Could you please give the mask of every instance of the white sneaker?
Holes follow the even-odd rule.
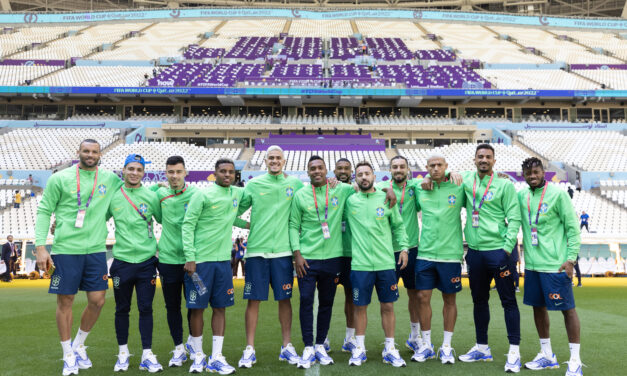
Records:
[[[389,349],[384,349],[382,353],[383,363],[389,364],[393,366],[394,367],[405,367],[406,363],[401,357],[398,350],[394,347],[393,347]]]
[[[440,359],[442,364],[454,364],[455,362],[454,349],[450,346],[446,345],[444,345],[439,348],[438,352],[438,356]]]
[[[525,364],[525,368],[533,370],[539,370],[546,369],[559,368],[559,364],[554,353],[551,357],[547,357],[542,351],[537,354],[533,361],[527,362]]]
[[[324,340],[323,346],[326,353],[330,353],[332,351],[328,337]]]
[[[76,375],[78,375],[79,371],[79,368],[77,360],[75,353],[71,352],[71,353],[66,354],[62,360],[64,361],[63,370],[62,372],[63,376]]]
[[[207,363],[205,360],[205,354],[201,352],[196,352],[194,355],[194,359],[192,365],[190,366],[189,373],[200,373],[204,372],[207,367]]]
[[[303,354],[298,364],[297,363],[297,368],[305,369],[309,369],[312,365],[316,363],[316,355],[313,346],[306,346],[303,351]]]
[[[114,372],[125,371],[127,371],[129,366],[129,357],[132,355],[124,352],[122,352],[117,355],[117,358],[116,363],[114,367]]]
[[[180,350],[174,349],[171,353],[173,354],[172,357],[169,362],[169,367],[178,367],[182,366],[185,361],[187,361],[187,354],[185,350]]]
[[[582,376],[583,374],[582,369],[585,365],[579,360],[579,361],[568,360],[570,361],[566,362],[568,366],[566,371],[565,376]]]
[[[505,372],[512,373],[516,373],[520,372],[521,365],[520,354],[517,354],[511,352],[507,354],[507,359],[506,363],[504,367]]]
[[[426,344],[422,343],[424,344],[417,350],[416,350],[411,358],[412,361],[419,362],[424,362],[427,360],[432,359],[436,357],[433,344],[429,345],[430,344]]]
[[[419,349],[422,345],[422,339],[421,337],[417,337],[417,338],[412,340],[410,335],[410,338],[408,338],[408,339],[405,344],[406,348],[407,348],[413,352],[414,352]]]
[[[291,365],[295,365],[299,364],[300,360],[300,358],[297,353],[294,347],[290,342],[286,346],[282,346],[279,358],[280,361],[286,361]]]
[[[347,341],[346,337],[342,346],[342,352],[346,352],[351,353],[354,348],[358,346],[357,345],[356,340],[354,336],[351,336]]]
[[[87,355],[86,351],[87,347],[83,345],[79,345],[74,351],[79,369],[88,369],[92,367],[92,363],[88,356]]]
[[[145,357],[142,357],[141,364],[140,362],[139,369],[142,370],[146,370],[150,373],[155,373],[163,370],[163,368],[161,364],[157,361],[156,355],[151,352]]]
[[[254,348],[251,346],[247,346],[243,352],[243,354],[241,358],[238,363],[238,367],[241,368],[251,368],[256,362],[256,357]]]
[[[334,364],[334,360],[329,356],[324,345],[316,345],[315,350],[315,357],[318,362],[322,365],[327,365]]]
[[[463,362],[492,361],[493,359],[489,346],[486,351],[480,351],[477,345],[475,345],[465,354],[459,355],[458,359]]]
[[[235,372],[235,368],[228,364],[225,358],[222,354],[219,354],[214,357],[213,356],[208,359],[206,368],[208,372],[215,373],[222,375],[227,375],[231,374]]]
[[[187,342],[185,345],[185,350],[189,353],[189,357],[191,360],[195,360],[194,359],[196,352],[194,348],[193,347],[191,342]]]
[[[351,352],[351,356],[349,360],[349,366],[360,366],[367,361],[367,358],[365,349],[360,348],[362,347],[356,346]]]

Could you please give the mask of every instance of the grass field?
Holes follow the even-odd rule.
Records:
[[[61,352],[54,318],[55,296],[47,294],[47,281],[18,280],[10,284],[0,284],[0,342],[4,351],[0,374],[4,376],[15,375],[61,375]],[[349,355],[338,351],[344,335],[343,290],[339,287],[329,337],[334,351],[330,354],[335,359],[336,365],[312,368],[307,374],[337,375],[359,372],[359,376],[388,374],[409,375],[502,375],[507,345],[502,311],[496,293],[491,294],[492,319],[490,327],[490,344],[495,361],[490,363],[442,365],[436,359],[420,364],[409,362],[410,352],[403,347],[401,354],[408,363],[408,368],[395,369],[381,362],[383,336],[378,311],[378,304],[371,305],[369,312],[369,325],[366,339],[369,361],[359,368],[347,367]],[[584,279],[584,287],[575,289],[577,308],[582,324],[582,359],[588,367],[584,369],[586,375],[627,375],[621,365],[625,357],[623,344],[627,330],[627,278]],[[306,373],[277,360],[281,343],[276,302],[266,302],[261,307],[256,346],[258,363],[250,370],[237,370],[240,375],[288,375]],[[80,372],[81,375],[111,375],[117,350],[114,328],[114,301],[111,288],[107,294],[107,301],[99,320],[87,339],[88,353],[94,364],[92,369]],[[223,353],[229,362],[235,367],[245,344],[244,325],[244,312],[245,304],[242,300],[242,281],[236,281],[236,306],[227,309],[227,327]],[[465,288],[458,296],[459,315],[452,346],[460,353],[467,351],[474,343],[474,331],[470,293],[465,283]],[[153,350],[162,364],[167,365],[173,345],[169,334],[162,294],[158,287],[154,305],[154,337]],[[539,350],[538,338],[534,327],[531,307],[522,306],[522,292],[518,297],[522,317],[521,325],[522,337],[521,350],[523,362],[531,360]],[[551,331],[553,348],[560,362],[568,360],[569,354],[563,321],[560,313],[551,313],[552,325]],[[134,355],[127,375],[144,374],[138,370],[141,352],[137,322],[137,311],[134,305],[131,315],[129,347]],[[403,345],[409,331],[406,294],[401,290],[401,297],[396,305],[397,324],[396,339],[399,347]],[[441,344],[442,336],[441,300],[435,292],[433,303],[433,342],[436,348]],[[298,290],[294,289],[294,303],[293,342],[299,352],[303,349],[298,318]],[[77,297],[74,312],[74,336],[86,298],[81,292]],[[211,336],[209,321],[210,311],[206,312],[204,351],[210,354]],[[165,369],[166,374],[179,375],[188,374],[189,361],[181,368]],[[542,371],[542,375],[563,375],[566,369],[563,365],[559,370]],[[523,374],[533,374],[528,370],[522,370]]]

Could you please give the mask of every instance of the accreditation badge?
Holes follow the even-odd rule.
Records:
[[[86,210],[81,210],[79,209],[77,213],[77,215],[75,223],[75,227],[78,228],[82,228],[83,226],[86,213]]]
[[[479,226],[479,212],[475,210],[475,211],[472,212],[472,227],[474,228],[478,228]]]
[[[539,244],[537,229],[538,228],[531,228],[531,245],[534,246],[538,246]]]
[[[324,239],[330,239],[331,236],[329,227],[327,222],[322,222],[321,225],[322,230]]]

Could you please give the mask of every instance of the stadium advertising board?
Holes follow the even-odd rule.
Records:
[[[328,20],[366,18],[406,20],[446,21],[518,25],[542,27],[550,27],[592,29],[623,30],[627,29],[627,20],[617,19],[592,19],[559,17],[542,15],[538,16],[515,15],[494,13],[464,12],[432,10],[400,10],[380,9],[336,11],[320,11],[289,9],[231,8],[198,8],[194,9],[168,9],[65,13],[20,13],[0,14],[0,23],[7,24],[63,23],[141,20],[199,18],[290,18],[320,20]]]

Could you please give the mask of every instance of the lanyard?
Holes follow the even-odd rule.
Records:
[[[480,201],[478,209],[475,207],[476,201],[475,197],[476,193],[476,187],[477,173],[475,176],[473,187],[473,211],[477,211],[481,209],[483,203],[486,195],[489,190],[492,181],[494,176],[494,174],[492,174],[488,183],[485,191]]]
[[[136,211],[142,218],[144,221],[148,222],[148,218],[143,214],[141,212],[137,207],[127,195],[124,190],[122,186],[121,189],[120,187],[121,191],[126,199]]]
[[[81,202],[80,187],[80,180],[79,167],[77,164],[76,168],[77,186],[77,200],[79,211],[81,206],[82,200]],[[85,208],[86,211],[88,207],[89,206],[94,194],[97,183],[98,175],[98,167],[96,167],[96,171],[92,191],[87,201]]]
[[[407,181],[406,180],[402,188],[402,190],[401,199],[399,205],[399,213],[402,214],[403,205],[405,193],[406,185],[407,185]],[[393,182],[391,179],[390,184],[390,188],[393,189]]]
[[[187,184],[184,189],[176,193],[165,197],[160,200],[161,203],[167,199],[177,196],[181,195],[186,191],[187,187]]]
[[[328,216],[328,199],[329,187],[328,182],[327,180],[326,189],[325,209],[325,215],[324,219],[326,223]],[[312,184],[312,187],[314,203],[318,217],[318,218],[320,222],[320,217],[318,207],[316,193],[315,188]]]
[[[540,212],[543,199],[549,182],[545,182],[544,188],[543,188],[536,215],[536,217],[535,224],[537,228],[539,218],[539,214]],[[532,193],[530,192],[527,198],[528,215],[529,223],[530,227],[532,224],[531,216],[530,201],[530,197]]]

